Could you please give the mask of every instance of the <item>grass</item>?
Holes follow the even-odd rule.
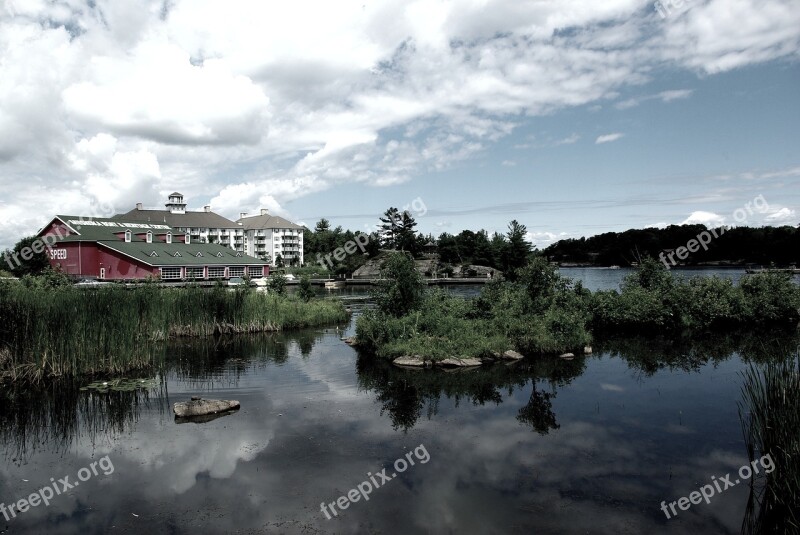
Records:
[[[742,390],[743,400],[739,408],[747,450],[751,462],[760,457],[769,455],[775,467],[774,471],[751,483],[751,492],[743,527],[743,533],[800,533],[800,511],[797,506],[800,502],[800,351],[794,358],[760,365],[753,365],[745,372]]]
[[[50,376],[108,373],[117,374],[136,369],[148,368],[162,361],[165,351],[163,341],[170,337],[265,332],[327,324],[345,320],[348,315],[340,302],[316,300],[307,303],[297,298],[260,293],[244,289],[233,291],[220,287],[209,290],[198,288],[164,288],[148,285],[132,289],[114,286],[86,290],[69,287],[46,288],[7,283],[0,285],[0,378],[15,380],[37,380]]]

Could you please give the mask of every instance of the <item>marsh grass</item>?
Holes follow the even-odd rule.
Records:
[[[69,287],[49,289],[27,287],[19,284],[0,284],[0,379],[21,380],[39,380],[48,376],[91,374],[121,374],[133,370],[150,368],[164,360],[165,340],[172,337],[264,332],[271,332],[343,321],[348,316],[340,302],[316,300],[307,303],[297,298],[263,294],[245,289],[233,291],[220,287],[209,290],[198,288],[161,288],[149,285],[132,289],[114,286],[86,290]]]
[[[785,360],[758,365],[752,365],[743,373],[744,381],[742,388],[743,400],[738,407],[750,461],[769,454],[776,468],[773,472],[751,482],[751,491],[742,531],[746,533],[764,533],[777,534],[800,533],[800,350],[795,357]]]

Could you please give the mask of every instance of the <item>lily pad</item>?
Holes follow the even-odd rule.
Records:
[[[120,378],[104,381],[97,381],[80,388],[81,391],[92,391],[100,393],[106,393],[110,391],[123,392],[132,392],[140,389],[147,390],[158,386],[159,382],[155,379],[133,379]]]

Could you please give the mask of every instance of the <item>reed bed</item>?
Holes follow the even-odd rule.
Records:
[[[151,367],[163,361],[166,339],[170,337],[265,332],[334,323],[345,320],[347,315],[342,303],[318,300],[307,303],[291,297],[263,294],[244,289],[233,291],[220,287],[209,290],[198,288],[161,288],[151,285],[133,289],[112,286],[86,290],[69,287],[51,289],[33,288],[17,284],[3,284],[0,288],[0,379],[35,380],[50,376],[108,373],[114,374]]]
[[[746,533],[793,534],[800,533],[800,350],[794,358],[760,365],[753,365],[744,373],[743,400],[739,408],[745,440],[751,462],[760,456],[769,455],[776,469],[762,479],[751,482],[751,491],[742,531]]]

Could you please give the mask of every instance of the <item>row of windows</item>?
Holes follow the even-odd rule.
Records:
[[[161,278],[164,280],[173,280],[181,278],[181,267],[164,267],[159,270],[161,270]],[[211,279],[225,278],[225,267],[208,267],[208,278]],[[199,267],[189,267],[186,271],[186,278],[203,278],[203,268]],[[229,277],[243,277],[245,273],[245,268],[241,266],[228,267]],[[257,268],[251,270],[251,275],[261,276],[261,270]]]
[[[132,240],[132,230],[126,230],[124,239],[126,243],[130,243]],[[146,239],[146,243],[153,243],[153,235],[152,231],[147,231],[145,239]],[[165,239],[167,244],[171,244],[173,243],[172,239],[173,237],[171,232],[168,232]],[[185,238],[185,243],[190,244],[190,238],[188,233]]]

